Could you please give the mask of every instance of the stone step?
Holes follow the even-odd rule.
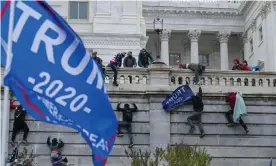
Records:
[[[276,118],[276,114],[269,115],[265,114],[248,114],[248,116],[246,116],[242,117],[242,118],[246,124],[267,124],[271,125],[274,124],[275,126],[276,122],[275,120]],[[205,123],[210,123],[214,124],[219,123],[227,123],[226,119],[224,114],[220,113],[207,113],[203,112],[202,117],[202,122]],[[192,113],[174,112],[175,113],[171,114],[171,122],[186,122],[188,117],[192,115]]]

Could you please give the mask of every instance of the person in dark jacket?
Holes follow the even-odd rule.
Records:
[[[51,161],[53,165],[54,166],[61,166],[61,164],[62,162],[67,163],[68,163],[68,162],[67,158],[63,158],[62,160],[61,150],[64,146],[64,143],[60,138],[58,142],[57,138],[53,138],[51,142],[50,139],[50,135],[47,139],[47,144],[49,147],[51,151]]]
[[[234,58],[233,62],[234,64],[232,68],[232,70],[242,70],[239,58]]]
[[[146,50],[146,49],[143,48],[142,51],[141,49],[138,57],[138,63],[139,67],[148,68],[149,65],[154,61],[152,57]]]
[[[132,129],[131,124],[133,116],[133,112],[137,112],[138,110],[137,106],[134,103],[132,104],[134,108],[130,108],[129,104],[125,104],[123,109],[122,107],[121,109],[120,104],[122,103],[118,103],[117,107],[117,111],[122,112],[123,114],[123,121],[119,122],[118,123],[118,137],[123,136],[123,133],[121,131],[121,127],[126,127],[128,132],[129,139],[130,141],[129,148],[132,148],[134,146],[133,142],[132,133]]]
[[[27,138],[29,130],[28,126],[25,121],[26,114],[26,110],[20,105],[15,108],[14,119],[15,119],[13,125],[12,140],[12,144],[14,147],[15,143],[15,141],[14,143],[17,133],[21,130],[23,130],[24,133],[22,142],[26,144],[27,144],[26,138]]]
[[[201,135],[200,136],[201,138],[205,136],[205,133],[202,124],[202,119],[201,119],[204,106],[204,105],[202,101],[202,89],[203,88],[199,87],[199,91],[196,95],[192,97],[193,108],[196,113],[193,115],[188,117],[187,119],[188,123],[191,127],[189,132],[192,134],[194,132],[195,128],[194,122],[196,122],[200,131]]]
[[[105,72],[105,68],[103,67],[105,67],[102,63],[102,59],[97,56],[97,52],[93,52],[92,54],[92,58],[96,61],[99,66],[99,68],[100,66],[104,75]]]
[[[129,55],[125,58],[124,59],[123,65],[124,67],[128,67],[132,68],[137,66],[137,63],[135,57],[132,56],[132,52],[130,51],[126,54]]]
[[[236,99],[236,94],[235,92],[232,92],[228,93],[228,94],[226,98],[226,103],[227,101],[230,107],[230,110],[229,111],[225,113],[226,118],[228,122],[227,126],[229,126],[229,127],[234,125],[233,116],[233,112],[235,107]],[[247,134],[249,131],[246,125],[242,119],[241,116],[239,122],[241,124],[244,129]]]
[[[205,66],[201,64],[193,63],[187,64],[183,64],[180,62],[178,66],[180,67],[178,68],[189,69],[195,72],[195,80],[194,80],[196,84],[201,84],[200,79],[200,78],[205,70]]]
[[[108,66],[109,68],[110,66],[114,73],[114,79],[113,84],[114,86],[118,86],[117,79],[117,73],[118,75],[117,69],[119,66],[120,68],[122,64],[122,60],[125,56],[126,54],[124,51],[123,53],[119,53],[112,58]]]

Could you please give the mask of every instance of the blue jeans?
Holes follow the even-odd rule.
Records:
[[[132,132],[131,122],[123,121],[119,122],[118,123],[118,132],[119,134],[122,133],[120,128],[122,127],[126,127],[128,134],[130,142],[131,145],[133,143]]]

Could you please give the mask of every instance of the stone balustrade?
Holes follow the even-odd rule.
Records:
[[[227,71],[207,70],[201,78],[202,86],[204,88],[208,91],[215,93],[222,91],[228,91],[232,90],[237,91],[242,91],[246,90],[246,93],[265,93],[267,94],[276,92],[276,73],[272,72],[262,72],[240,71]],[[162,84],[163,90],[173,90],[177,87],[181,85],[186,84],[186,80],[191,86],[195,84],[194,79],[195,77],[193,72],[189,70],[166,68],[150,68],[146,69],[140,68],[122,68],[118,70],[118,82],[120,90],[134,90],[144,91],[153,90]],[[108,90],[116,90],[116,88],[112,87],[113,77],[113,72],[107,68],[107,75],[106,73],[105,83],[107,84]]]
[[[109,91],[116,91],[120,90],[129,91],[155,91],[153,90],[172,91],[177,87],[181,85],[186,84],[186,80],[193,88],[194,82],[194,72],[187,70],[179,69],[175,69],[167,67],[153,66],[147,69],[141,68],[122,68],[118,69],[118,75],[117,80],[119,87],[112,87],[113,79],[113,71],[109,68],[106,69],[106,73],[105,82]],[[240,71],[226,71],[210,70],[206,70],[201,78],[202,86],[205,91],[212,93],[231,91],[240,91],[246,93],[262,93],[269,94],[276,93],[276,72],[262,72]],[[3,77],[4,71],[2,68],[2,79]],[[162,86],[162,89],[159,87]]]

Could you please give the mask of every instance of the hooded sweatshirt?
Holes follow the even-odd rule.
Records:
[[[133,67],[137,66],[136,59],[131,55],[133,54],[128,54],[128,56],[124,59],[123,66],[126,67]]]

